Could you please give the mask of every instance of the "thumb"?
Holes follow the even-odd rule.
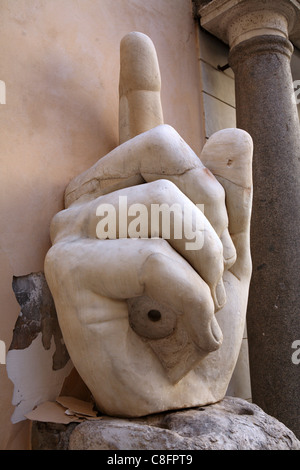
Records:
[[[229,232],[237,251],[237,261],[230,270],[240,278],[251,274],[250,240],[250,224],[252,205],[252,168],[253,142],[251,137],[246,131],[234,128],[219,131],[212,135],[204,146],[200,157],[202,162],[215,176],[222,185],[225,191],[226,197],[226,204],[229,222]]]

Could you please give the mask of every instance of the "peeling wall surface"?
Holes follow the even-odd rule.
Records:
[[[21,309],[14,328],[12,341],[6,359],[8,377],[14,385],[12,403],[15,407],[14,412],[11,418],[12,423],[17,423],[24,420],[24,416],[33,409],[36,405],[48,400],[55,400],[62,388],[64,380],[70,373],[73,367],[66,349],[58,322],[54,302],[43,272],[29,274],[28,276],[13,277],[12,287]]]
[[[52,336],[55,346],[55,350],[53,354],[52,367],[53,370],[58,370],[64,367],[70,359],[64,343],[61,331],[59,326],[56,312],[54,302],[43,272],[33,273],[26,276],[14,277],[12,286],[18,302],[21,308],[21,311],[14,328],[12,341],[9,350],[20,350],[28,348],[40,332],[42,344],[45,350],[49,350],[51,346],[51,342]]]
[[[162,100],[165,122],[173,126],[197,153],[201,151],[205,138],[195,27],[190,0],[63,0],[0,0],[1,26],[0,30],[1,58],[0,80],[5,83],[6,97],[0,100],[0,209],[1,219],[0,242],[0,296],[1,300],[0,333],[1,349],[7,352],[6,360],[0,360],[0,449],[27,449],[29,445],[29,423],[23,416],[29,408],[46,399],[54,397],[71,367],[56,321],[55,312],[43,278],[44,257],[50,246],[49,227],[53,215],[63,208],[63,191],[73,177],[88,168],[118,144],[118,100],[119,44],[122,37],[130,31],[140,31],[150,36],[156,47],[161,68],[162,82]]]
[[[24,420],[24,416],[28,413],[37,405],[46,401],[54,401],[60,393],[65,378],[71,373],[73,366],[70,360],[67,365],[58,371],[54,371],[52,367],[52,357],[55,349],[53,341],[49,350],[45,350],[42,340],[42,333],[39,333],[29,346],[24,350],[9,350],[7,357],[7,369],[9,378],[14,384],[14,391],[12,399],[12,403],[15,407],[11,419],[12,423],[18,423]]]

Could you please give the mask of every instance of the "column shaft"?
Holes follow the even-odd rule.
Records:
[[[283,37],[267,35],[243,41],[232,49],[230,55],[230,64],[235,72],[236,90],[237,126],[249,132],[254,142],[254,194],[251,237],[251,247],[253,263],[253,272],[250,290],[247,320],[250,365],[253,401],[268,413],[283,422],[300,438],[300,365],[292,363],[292,343],[296,340],[300,340],[300,128],[293,93],[290,59],[293,48],[291,43]]]

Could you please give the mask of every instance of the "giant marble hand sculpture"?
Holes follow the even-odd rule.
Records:
[[[211,136],[205,145],[199,159],[173,128],[164,124],[160,100],[160,74],[155,50],[150,38],[140,33],[130,33],[121,42],[120,101],[120,145],[68,184],[65,195],[65,209],[54,217],[51,228],[52,246],[46,257],[45,274],[56,305],[59,321],[67,348],[75,366],[92,393],[99,409],[108,415],[136,417],[166,410],[209,404],[223,399],[237,359],[243,335],[251,270],[249,232],[252,196],[252,140],[246,132],[236,129],[225,129]],[[161,220],[155,227],[150,215],[153,204],[161,208],[175,207],[174,218],[170,218],[170,238],[164,236]],[[98,229],[100,220],[113,223],[114,229],[102,237]],[[183,230],[182,237],[175,237],[175,223],[180,226],[189,223],[190,232]],[[130,223],[139,226],[141,236],[131,237]],[[191,244],[191,233],[202,243],[198,246]],[[109,220],[108,213],[112,206],[116,221]]]

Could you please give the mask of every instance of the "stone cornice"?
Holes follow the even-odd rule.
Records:
[[[213,0],[205,6],[197,6],[196,13],[200,18],[202,27],[232,47],[242,41],[254,36],[270,34],[282,36],[290,39],[296,47],[300,48],[300,0]]]

